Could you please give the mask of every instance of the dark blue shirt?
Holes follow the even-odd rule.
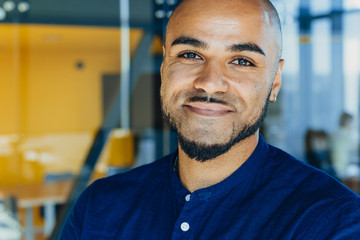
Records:
[[[360,239],[360,198],[337,181],[325,174],[299,161],[282,151],[269,145],[261,137],[259,143],[249,159],[229,177],[217,184],[191,193],[183,187],[174,171],[173,162],[176,153],[126,173],[99,180],[90,185],[79,198],[64,227],[61,239],[71,240],[80,239],[183,239],[220,239],[269,240],[292,239],[305,240],[309,239],[320,240]]]

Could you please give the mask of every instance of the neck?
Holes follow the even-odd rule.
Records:
[[[247,160],[256,148],[259,138],[258,131],[257,133],[241,141],[232,147],[228,152],[213,159],[204,162],[200,162],[194,159],[190,159],[179,146],[179,154],[178,165],[179,177],[183,185],[191,192],[214,185],[222,181],[234,172]]]

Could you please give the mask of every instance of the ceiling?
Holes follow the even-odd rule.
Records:
[[[21,13],[16,9],[6,13],[6,18],[0,22],[0,52],[13,49],[15,45],[32,49],[45,50],[67,49],[88,50],[108,50],[119,51],[120,43],[120,32],[119,28],[120,22],[120,11],[119,0],[0,0],[0,7],[3,7],[6,1],[13,1],[17,7],[21,1],[27,1],[30,6],[29,12]],[[153,0],[129,0],[130,4],[130,32],[131,52],[134,52],[133,46],[137,45],[143,34],[143,30],[154,30],[156,26],[153,15]]]
[[[119,26],[119,15],[120,9],[119,4],[119,0],[27,0],[30,5],[30,10],[24,13],[20,13],[17,9],[7,13],[7,15],[3,22],[37,23],[46,24],[86,25],[103,26]],[[153,20],[153,0],[129,0],[130,4],[130,24],[136,27],[149,27]],[[3,6],[4,2],[9,0],[0,0],[0,6]],[[10,0],[15,2],[17,4],[23,0]]]

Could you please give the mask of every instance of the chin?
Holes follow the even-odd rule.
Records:
[[[194,159],[200,162],[205,162],[214,159],[223,154],[227,152],[232,146],[231,141],[226,143],[212,143],[208,141],[199,141],[197,138],[197,142],[189,140],[181,135],[182,134],[178,134],[178,136],[180,147],[183,151],[189,158]]]
[[[231,139],[230,137],[226,139],[225,139],[223,135],[217,137],[212,135],[213,136],[201,135],[199,134],[192,138],[189,138],[188,135],[185,135],[187,140],[193,142],[197,145],[202,146],[209,147],[217,145],[224,145],[231,141]]]

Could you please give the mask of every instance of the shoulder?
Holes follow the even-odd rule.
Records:
[[[142,189],[146,187],[156,186],[160,180],[162,181],[168,176],[169,172],[170,163],[175,153],[173,153],[152,163],[140,166],[133,169],[127,172],[118,174],[97,180],[91,184],[87,189],[92,192],[91,195],[97,195],[98,191],[104,194],[111,194],[113,195],[119,193],[123,194],[127,191],[131,191],[132,193],[138,189]]]
[[[279,195],[284,194],[283,198],[283,205],[287,212],[295,212],[295,215],[298,220],[298,224],[303,230],[308,229],[306,239],[355,239],[351,237],[360,235],[360,197],[331,176],[305,163],[298,160],[287,153],[270,145],[267,156],[267,160],[264,167],[267,171],[263,172],[266,177],[262,181],[267,181],[278,189],[281,189]]]
[[[68,217],[62,232],[61,239],[79,239],[84,232],[90,232],[94,229],[98,230],[97,226],[101,226],[102,222],[106,219],[111,223],[111,221],[117,224],[121,221],[127,221],[127,212],[134,208],[134,204],[142,199],[149,199],[151,194],[160,186],[159,181],[165,188],[168,181],[164,180],[168,176],[170,164],[173,154],[156,161],[150,164],[144,165],[122,174],[115,175],[95,181],[82,192],[71,212]]]
[[[326,199],[331,199],[340,203],[344,201],[353,201],[358,202],[360,201],[360,197],[328,174],[309,165],[308,164],[298,160],[289,154],[275,147],[269,145],[268,158],[265,164],[265,167],[267,174],[269,180],[276,182],[286,188],[292,188],[294,192],[298,194],[299,198],[304,197],[315,200]]]

